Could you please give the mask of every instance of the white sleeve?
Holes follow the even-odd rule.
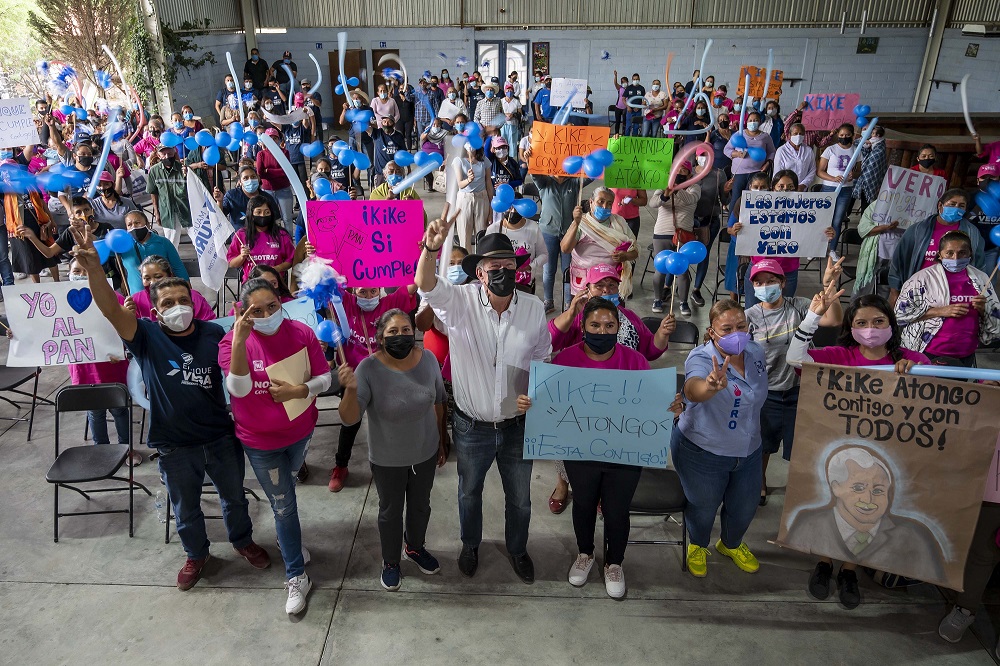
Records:
[[[802,367],[803,362],[812,360],[808,352],[809,346],[818,327],[821,316],[811,311],[809,311],[795,332],[789,346],[786,357],[786,362],[790,366],[797,369]]]
[[[226,377],[226,387],[232,397],[241,398],[250,394],[253,384],[249,374],[243,375],[228,374]]]
[[[332,375],[329,371],[321,375],[315,376],[306,381],[305,384],[309,390],[309,396],[310,398],[318,396],[330,388],[332,381]]]

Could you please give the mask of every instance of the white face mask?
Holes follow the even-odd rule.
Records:
[[[655,92],[660,90],[660,86],[656,84],[654,84],[651,86],[651,90]]]
[[[505,149],[496,149],[495,152],[496,157],[500,159],[504,159],[508,156],[508,151]]]
[[[252,320],[254,330],[265,335],[272,335],[277,332],[283,320],[283,309],[279,309],[271,315],[261,318],[256,318]]]
[[[796,146],[798,146],[802,144],[804,137],[803,135],[792,135],[790,138],[791,143]]]
[[[184,331],[191,325],[194,315],[192,306],[184,305],[176,305],[163,312],[158,314],[161,324],[170,330],[177,333]]]
[[[357,304],[362,311],[371,312],[376,309],[380,301],[380,296],[376,296],[371,298],[357,298]]]
[[[704,167],[707,162],[707,156],[705,155],[699,155],[697,158],[697,162],[699,166]]]
[[[68,276],[70,282],[80,282],[88,280],[88,276],[81,274],[71,274]]]

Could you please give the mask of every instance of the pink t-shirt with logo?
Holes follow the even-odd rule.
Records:
[[[949,288],[950,299],[949,304],[969,304],[969,311],[963,317],[945,317],[941,328],[934,336],[925,349],[925,354],[963,358],[975,353],[979,343],[979,329],[980,319],[979,312],[971,304],[973,298],[980,295],[968,275],[968,270],[955,273],[946,271]]]
[[[565,349],[555,356],[551,362],[555,365],[560,365],[569,367],[603,369],[626,370],[646,370],[650,369],[649,363],[643,355],[631,349],[620,344],[616,344],[615,350],[611,357],[604,361],[597,361],[590,358],[584,350],[584,341]]]
[[[923,263],[921,269],[927,268],[935,264],[940,240],[946,233],[958,229],[957,225],[949,225],[943,224],[939,221],[935,221],[935,226],[932,233],[932,237],[927,247]]]
[[[231,397],[231,404],[237,436],[243,444],[251,448],[266,450],[280,449],[303,439],[313,431],[318,418],[315,402],[293,420],[289,419],[283,404],[274,401],[269,391],[270,381],[265,368],[306,349],[311,377],[320,376],[330,371],[320,344],[314,332],[302,322],[285,319],[274,335],[266,336],[255,331],[251,333],[246,343],[247,356],[253,388],[249,394],[241,398]],[[229,373],[231,365],[233,330],[230,330],[219,344],[219,364],[225,374]]]
[[[257,233],[253,245],[250,249],[250,257],[253,261],[247,260],[242,267],[242,280],[246,280],[256,264],[262,264],[274,267],[283,263],[290,263],[294,255],[295,248],[291,238],[284,229],[279,228],[277,238],[267,233]],[[243,247],[246,243],[246,229],[240,229],[235,234],[227,253],[227,260],[230,261],[240,255]]]

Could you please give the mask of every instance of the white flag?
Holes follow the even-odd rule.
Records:
[[[211,289],[217,291],[222,288],[228,267],[226,242],[234,232],[234,228],[193,169],[188,169],[187,180],[188,196],[192,219],[192,226],[187,230],[198,255],[202,281]]]

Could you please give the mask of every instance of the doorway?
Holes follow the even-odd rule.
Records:
[[[382,74],[383,70],[387,68],[395,70],[399,68],[399,62],[395,60],[388,61],[380,65],[381,58],[386,55],[394,55],[398,60],[399,54],[398,49],[372,49],[372,62],[371,87],[370,93],[374,98],[378,86],[384,84],[388,85],[386,78]]]
[[[343,95],[337,95],[335,90],[339,82],[339,51],[329,51],[328,56],[329,69],[331,73],[330,92],[334,114],[332,126],[342,129],[347,128],[347,123],[343,124],[339,123],[340,114],[344,103],[349,103],[347,92]],[[359,88],[364,91],[368,88],[367,82],[369,77],[366,62],[365,51],[361,49],[348,49],[345,53],[345,60],[344,65],[346,78],[357,77],[359,80]]]
[[[503,83],[512,72],[517,72],[518,80],[521,84],[521,89],[519,98],[522,104],[526,104],[528,91],[530,83],[528,76],[530,48],[530,43],[526,41],[497,41],[493,42],[476,42],[477,61],[475,66],[487,81],[492,77],[497,77],[501,83],[501,96]]]

